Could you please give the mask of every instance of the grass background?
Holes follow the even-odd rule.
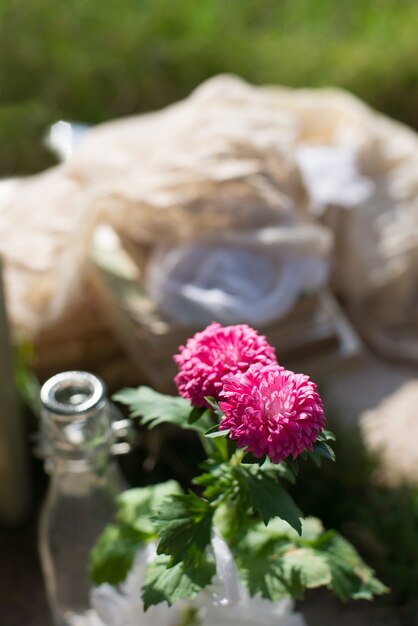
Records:
[[[256,84],[273,83],[294,86],[341,86],[350,90],[381,111],[418,128],[418,2],[414,0],[116,0],[0,0],[0,176],[37,171],[50,164],[53,159],[42,146],[42,138],[48,125],[60,118],[90,123],[158,108],[185,96],[206,77],[222,72],[233,72]]]

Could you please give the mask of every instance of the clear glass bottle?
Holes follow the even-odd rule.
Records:
[[[48,494],[41,515],[39,533],[39,547],[47,595],[55,626],[76,625],[82,615],[88,615],[90,586],[88,578],[88,560],[89,552],[102,530],[113,519],[115,495],[123,488],[123,481],[111,455],[116,447],[119,453],[127,450],[129,444],[116,443],[117,436],[126,433],[127,420],[113,421],[113,408],[107,400],[105,387],[101,380],[86,372],[71,371],[59,374],[48,380],[41,389],[42,414],[41,439],[41,449],[45,459],[46,470],[51,476]]]

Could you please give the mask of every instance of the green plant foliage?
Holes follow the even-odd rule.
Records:
[[[287,461],[282,460],[281,462],[277,464],[273,463],[270,459],[266,458],[262,463],[260,467],[261,472],[277,478],[278,477],[283,478],[294,485],[296,478],[289,465]],[[245,456],[242,463],[246,463],[246,458]],[[258,463],[260,462],[260,459],[257,459]]]
[[[186,494],[174,495],[164,500],[152,518],[159,538],[158,553],[171,556],[173,564],[183,561],[187,566],[198,568],[200,567],[204,552],[211,540],[212,520],[214,509],[207,500],[202,499],[192,492]]]
[[[326,545],[327,558],[332,575],[332,582],[331,587],[341,599],[372,599],[375,594],[381,594],[389,591],[380,581],[375,578],[374,573],[362,560],[355,549],[349,542],[339,535],[335,534]]]
[[[149,540],[149,536],[130,527],[126,526],[112,524],[107,526],[98,539],[90,554],[89,567],[89,574],[92,581],[97,585],[106,582],[110,584],[117,584],[123,581],[126,577],[131,567],[138,549],[145,541]]]
[[[91,575],[95,582],[120,582],[126,576],[138,547],[145,542],[154,541],[158,557],[148,567],[142,592],[145,609],[164,600],[170,605],[180,599],[193,597],[210,583],[215,572],[211,544],[214,529],[223,536],[233,553],[242,582],[252,596],[258,596],[275,601],[285,597],[303,598],[304,589],[326,586],[343,599],[352,598],[368,599],[387,590],[350,544],[334,531],[324,531],[320,521],[313,518],[303,519],[302,513],[282,484],[283,479],[294,484],[299,465],[290,458],[276,465],[267,458],[258,459],[241,449],[224,433],[218,437],[213,437],[217,427],[209,429],[207,423],[219,422],[222,416],[216,403],[210,400],[211,409],[195,410],[187,401],[158,393],[144,387],[134,390],[124,390],[114,397],[128,406],[132,416],[141,417],[142,423],[152,428],[163,423],[170,423],[186,429],[197,428],[208,452],[208,459],[201,465],[202,473],[192,481],[199,491],[184,493],[175,481],[127,491],[118,498],[117,525],[108,526],[91,554]],[[335,456],[329,444],[335,437],[327,431],[323,431],[316,441],[313,452],[300,455],[305,458],[334,460]]]
[[[155,535],[155,528],[150,518],[161,505],[165,498],[172,495],[181,493],[181,489],[179,485],[176,481],[173,480],[147,487],[130,489],[122,493],[117,499],[117,503],[118,509],[117,518],[120,523],[147,535]]]
[[[90,555],[89,571],[91,578],[96,585],[105,582],[116,584],[124,580],[133,562],[136,553],[141,545],[152,540],[156,540],[156,531],[151,518],[158,506],[169,496],[182,491],[176,481],[168,481],[153,486],[132,489],[124,491],[117,499],[117,512],[116,517],[118,524],[108,525],[98,539]]]
[[[199,413],[194,409],[189,401],[180,397],[171,396],[159,393],[147,386],[141,386],[134,389],[129,388],[121,390],[114,395],[112,399],[125,405],[129,408],[130,416],[133,418],[141,417],[141,423],[151,429],[164,423],[172,424],[199,432],[204,433],[209,428],[213,426],[209,413],[205,411]]]
[[[321,442],[315,442],[312,456],[315,458],[315,455],[323,456],[323,457],[333,461],[337,460],[336,459],[335,454],[333,450],[327,443],[323,442],[319,441]]]
[[[302,597],[304,589],[325,586],[332,590],[342,599],[371,599],[374,595],[385,593],[388,589],[376,579],[373,572],[364,562],[353,547],[339,535],[332,531],[324,532],[321,523],[315,517],[304,520],[302,533],[300,537],[282,520],[273,520],[267,527],[258,525],[248,532],[234,548],[234,555],[243,580],[251,595],[256,595],[277,600],[287,596]]]
[[[303,465],[297,483],[291,487],[292,494],[304,511],[321,516],[326,526],[335,528],[351,541],[377,572],[379,576],[391,590],[391,603],[401,609],[406,620],[412,620],[411,615],[415,616],[418,608],[417,594],[418,582],[418,490],[416,485],[404,484],[397,487],[389,487],[375,481],[379,468],[379,457],[372,456],[365,448],[360,433],[351,426],[343,428],[344,420],[341,415],[333,427],[337,434],[337,461],[335,465],[325,463],[321,470]],[[330,412],[338,415],[338,407],[330,407]]]
[[[226,462],[222,463],[216,463],[208,461],[202,466],[209,471],[199,475],[193,481],[194,484],[204,486],[203,496],[209,500],[214,504],[227,500],[235,500],[240,497],[240,491],[241,483],[239,474],[235,467]]]
[[[145,425],[150,429],[163,423],[169,423],[181,426],[188,424],[188,418],[192,410],[191,405],[189,401],[180,397],[175,397],[161,394],[146,386],[142,386],[135,389],[123,389],[113,395],[113,399],[129,407],[131,417],[141,417],[141,423]]]
[[[145,575],[144,583],[142,591],[142,596],[145,611],[151,606],[166,601],[170,607],[175,602],[187,598],[194,598],[198,592],[209,585],[215,573],[215,565],[213,561],[205,556],[202,560],[199,568],[191,567],[180,562],[172,566],[170,564],[171,558],[165,555],[159,555],[149,566]]]
[[[254,471],[254,466],[247,466],[242,469],[246,474],[246,480],[249,490],[251,503],[255,511],[259,512],[266,526],[272,518],[279,517],[288,522],[296,531],[300,533],[302,529],[301,522],[302,513],[291,497],[275,479],[265,472]]]

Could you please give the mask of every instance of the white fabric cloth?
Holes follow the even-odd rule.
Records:
[[[355,151],[349,146],[317,146],[301,145],[297,150],[296,156],[303,180],[310,199],[313,211],[317,214],[322,212],[327,205],[336,205],[340,207],[351,208],[369,199],[375,190],[375,186],[372,180],[360,173]]]
[[[294,305],[302,293],[313,293],[327,282],[328,262],[321,257],[281,253],[277,251],[265,251],[221,245],[210,245],[184,244],[178,246],[157,248],[150,258],[146,280],[147,290],[160,309],[171,319],[186,325],[198,326],[208,324],[215,320],[223,324],[245,322],[257,326],[268,324],[284,316]]]

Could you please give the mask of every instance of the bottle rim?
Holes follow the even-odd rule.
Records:
[[[102,403],[106,401],[106,388],[104,382],[96,376],[88,372],[80,371],[68,371],[56,374],[47,380],[41,388],[40,396],[43,407],[50,412],[61,415],[74,416],[86,413],[96,408]]]

